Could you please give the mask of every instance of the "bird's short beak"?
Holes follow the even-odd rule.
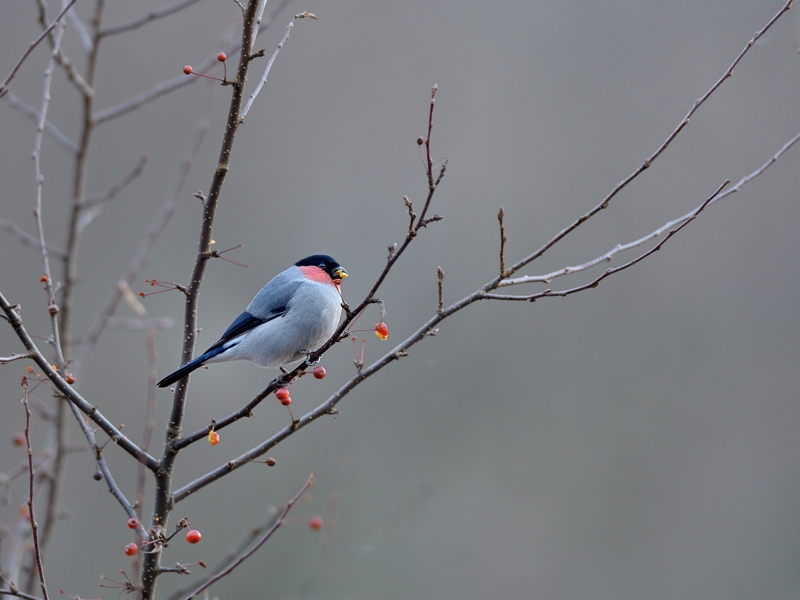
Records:
[[[348,277],[348,273],[347,272],[343,267],[339,267],[334,273],[339,279],[344,279]]]

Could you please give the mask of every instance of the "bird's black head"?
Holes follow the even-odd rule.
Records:
[[[317,267],[323,270],[333,279],[345,279],[348,275],[347,271],[335,259],[328,255],[313,255],[296,262],[295,266],[299,267],[310,266]]]

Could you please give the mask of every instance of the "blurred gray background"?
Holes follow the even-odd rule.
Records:
[[[173,522],[185,514],[204,535],[201,545],[173,543],[163,562],[214,561],[316,472],[317,487],[261,552],[211,591],[221,598],[387,598],[779,599],[800,597],[800,405],[798,152],[797,147],[741,192],[716,205],[645,262],[580,295],[528,304],[478,304],[444,322],[439,332],[344,399],[338,417],[321,419],[272,451],[278,466],[244,468],[178,505]],[[433,138],[435,161],[448,156],[449,168],[431,209],[447,217],[419,237],[381,289],[390,335],[387,343],[366,332],[366,362],[376,360],[435,312],[437,265],[445,270],[445,302],[453,303],[491,278],[497,271],[497,209],[506,207],[509,262],[526,255],[595,204],[652,153],[783,2],[711,0],[572,2],[294,1],[256,45],[271,54],[293,14],[310,9],[320,20],[298,20],[237,140],[214,234],[219,249],[246,244],[227,256],[252,268],[212,261],[201,295],[199,346],[210,345],[268,278],[309,253],[330,252],[350,271],[344,298],[356,304],[381,270],[389,243],[402,241],[407,221],[402,195],[421,206],[427,187],[415,139],[425,133],[430,87],[439,84]],[[800,129],[800,21],[792,10],[762,39],[662,157],[604,211],[530,268],[531,275],[582,262],[655,229],[697,205],[728,177],[735,182],[761,165]],[[76,335],[80,335],[121,274],[166,195],[205,103],[208,88],[199,80],[97,129],[89,165],[89,193],[102,191],[129,172],[143,152],[151,157],[142,175],[87,229],[82,242]],[[239,22],[234,2],[204,0],[183,13],[102,42],[96,107],[114,105],[215,54]],[[132,538],[123,514],[84,453],[72,456],[63,506],[69,512],[45,561],[50,586],[83,597],[115,597],[96,585],[130,563],[121,550]],[[138,441],[144,422],[147,362],[142,334],[109,329],[86,363],[79,390]],[[217,87],[206,138],[171,221],[142,277],[188,282],[202,209],[190,192],[208,188],[216,163],[229,90]],[[33,124],[3,102],[0,106],[0,216],[34,233]],[[194,430],[242,405],[275,374],[238,362],[194,374],[185,429]],[[270,398],[212,448],[204,442],[179,456],[177,487],[250,448],[289,422],[285,410]],[[38,253],[1,233],[0,290],[19,304],[31,333],[49,332]],[[44,148],[45,220],[50,243],[63,246],[71,181],[69,155],[47,138]],[[19,362],[0,368],[0,472],[24,458],[9,436],[24,425],[18,384],[25,367]],[[5,75],[38,31],[35,3],[3,0],[0,24],[0,75]],[[291,387],[295,415],[309,411],[353,374],[353,347],[344,343],[325,354],[326,380],[304,379]],[[50,119],[71,138],[78,132],[79,99],[57,72]],[[10,89],[25,102],[38,106],[47,51],[39,48],[22,68]],[[157,335],[161,375],[179,366],[180,327]],[[182,297],[168,292],[144,301],[151,316],[182,319]],[[105,23],[120,23],[164,2],[108,2]],[[105,452],[126,493],[133,493],[134,464],[117,449]],[[27,496],[21,482],[14,482],[0,517],[8,523]],[[0,327],[0,356],[22,349],[8,326]],[[154,444],[161,442],[170,394],[162,390]],[[160,580],[160,597],[189,578],[169,574]],[[313,532],[303,523],[314,513],[326,518],[326,532]],[[82,68],[79,44],[70,30],[65,47]],[[94,4],[78,0],[77,11],[87,23]],[[588,280],[585,274],[552,285],[566,288]],[[373,311],[360,320],[368,327],[379,320]],[[265,59],[250,71],[252,88]],[[45,427],[34,424],[35,445]]]

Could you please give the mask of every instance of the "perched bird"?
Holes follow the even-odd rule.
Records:
[[[339,323],[342,300],[338,284],[349,274],[336,260],[327,255],[314,255],[303,259],[270,280],[255,296],[242,314],[234,320],[219,340],[199,356],[158,382],[159,387],[166,387],[178,381],[205,364],[238,360],[249,360],[262,367],[277,367],[300,360],[330,338]]]

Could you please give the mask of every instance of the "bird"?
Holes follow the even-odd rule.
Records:
[[[303,359],[331,337],[339,323],[342,301],[339,284],[348,276],[348,271],[329,255],[318,254],[304,258],[271,279],[254,297],[245,310],[231,324],[219,339],[202,354],[158,382],[159,387],[164,388],[184,378],[204,364],[237,360],[249,360],[261,367],[279,367]]]

